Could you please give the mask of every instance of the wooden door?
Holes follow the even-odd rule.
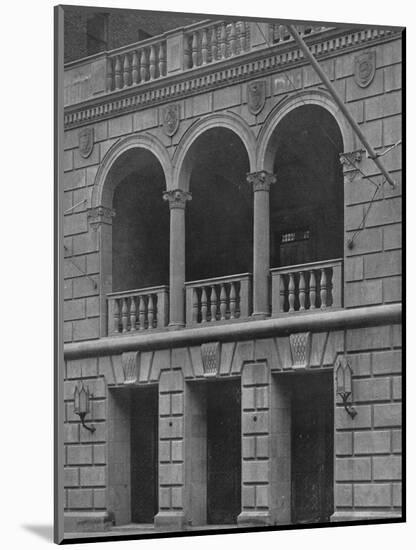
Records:
[[[333,409],[332,376],[330,372],[328,376],[318,374],[299,376],[293,381],[292,402],[292,519],[293,523],[320,522],[329,521],[333,506]]]
[[[222,381],[207,384],[207,510],[208,524],[235,524],[237,517],[241,511],[241,392],[240,381]]]
[[[158,510],[158,388],[141,388],[132,392],[131,403],[131,502],[132,522],[139,523],[152,523]]]

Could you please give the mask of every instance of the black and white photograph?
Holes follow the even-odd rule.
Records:
[[[63,355],[59,364],[57,461],[59,533],[64,540],[226,531],[403,520],[402,473],[402,115],[403,27],[334,23],[205,15],[64,5],[55,8],[55,30],[58,41],[58,94],[62,92],[62,148],[58,154],[58,217],[63,259],[58,285]]]

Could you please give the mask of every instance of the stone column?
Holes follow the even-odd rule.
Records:
[[[191,193],[179,189],[164,192],[163,198],[169,202],[170,212],[170,286],[169,309],[169,327],[174,328],[179,328],[185,325],[184,285],[185,281],[185,209],[186,201],[191,199]]]
[[[270,212],[269,199],[270,185],[276,181],[275,176],[265,171],[248,174],[247,179],[248,183],[253,186],[254,196],[254,220],[253,243],[253,316],[263,318],[269,315],[270,308],[269,299],[269,288],[270,252]]]

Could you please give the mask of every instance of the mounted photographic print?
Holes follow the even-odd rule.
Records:
[[[238,17],[72,6],[55,7],[56,67],[56,226],[57,282],[55,471],[56,491],[55,542],[73,542],[287,528],[405,521],[402,496],[402,358],[401,354],[402,108],[403,28],[334,23]]]

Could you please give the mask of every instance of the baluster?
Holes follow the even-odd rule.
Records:
[[[154,45],[152,45],[150,49],[150,63],[149,68],[150,76],[150,80],[154,80],[156,76],[156,50]]]
[[[225,285],[224,283],[221,284],[220,299],[220,318],[221,320],[225,320],[226,318],[227,304],[227,295]]]
[[[236,29],[235,24],[233,21],[230,25],[230,56],[231,56],[235,55],[236,51]]]
[[[184,49],[183,53],[184,57],[184,68],[188,70],[191,66],[191,58],[189,45],[189,41],[190,41],[189,37],[185,37],[184,42]]]
[[[236,316],[236,293],[235,282],[231,282],[230,293],[230,318],[235,320]]]
[[[211,38],[211,60],[214,61],[217,59],[218,50],[217,45],[217,31],[215,25],[212,29]]]
[[[152,294],[149,295],[148,304],[148,329],[152,329],[153,327],[155,315],[154,301],[153,296]]]
[[[118,299],[114,299],[114,304],[113,323],[113,332],[115,333],[119,333],[120,314],[119,301]]]
[[[300,305],[299,310],[304,312],[305,308],[305,280],[304,273],[305,272],[301,271],[299,277],[299,303]]]
[[[123,298],[122,303],[122,331],[123,333],[127,332],[128,318],[128,310],[127,299],[125,298]]]
[[[214,284],[211,288],[211,294],[210,298],[211,302],[211,322],[215,322],[216,321],[217,307],[217,293]]]
[[[113,88],[113,76],[114,78],[113,71],[113,65],[112,60],[111,58],[107,58],[107,68],[106,81],[107,91],[111,91]]]
[[[139,296],[139,330],[144,330],[145,328],[145,300],[144,296]]]
[[[295,294],[295,283],[294,274],[289,272],[288,298],[289,306],[289,312],[294,312]]]
[[[123,83],[124,87],[128,87],[130,84],[130,58],[128,54],[124,54],[123,69]]]
[[[130,312],[130,331],[135,331],[136,329],[136,301],[134,297],[132,295],[131,299]]]
[[[196,288],[194,288],[193,290],[192,288],[193,294],[192,314],[192,319],[193,323],[197,323],[198,321],[199,306],[198,297],[198,293]]]
[[[220,30],[219,49],[220,59],[224,59],[226,56],[226,28],[225,24],[221,24]]]
[[[139,60],[138,55],[136,49],[133,53],[132,60],[132,84],[135,85],[139,83]]]
[[[240,51],[242,54],[245,50],[245,30],[246,32],[245,23],[242,21],[241,20],[239,27],[240,31],[239,33]]]
[[[118,56],[116,57],[115,68],[115,88],[119,90],[122,86],[122,73],[120,57]]]
[[[140,72],[141,82],[143,82],[147,80],[148,72],[148,68],[147,53],[145,48],[144,47],[141,51],[140,64]]]
[[[327,305],[327,280],[325,267],[321,269],[320,289],[321,309],[326,309]]]
[[[280,312],[284,312],[285,301],[286,289],[285,287],[286,283],[286,278],[282,275],[280,275]]]
[[[196,67],[198,63],[198,37],[197,32],[193,32],[192,43],[192,67]]]
[[[207,63],[208,59],[208,46],[207,29],[204,29],[202,33],[201,51],[202,57],[202,64],[204,65]]]
[[[201,321],[202,323],[207,322],[207,297],[206,288],[202,286],[201,301]]]
[[[309,289],[310,309],[312,310],[316,308],[316,280],[315,271],[311,270],[310,274]]]
[[[160,77],[165,76],[166,72],[166,55],[164,42],[161,42],[159,48],[159,75]]]

